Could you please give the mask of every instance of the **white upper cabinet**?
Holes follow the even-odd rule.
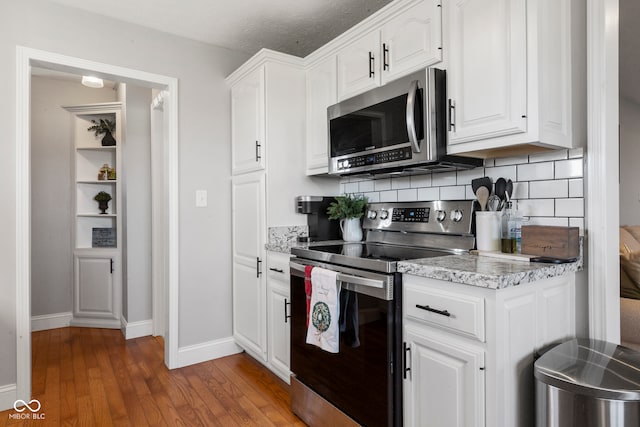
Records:
[[[263,66],[256,69],[235,84],[231,90],[232,126],[232,175],[264,169],[265,165],[264,157],[265,147],[265,69]]]
[[[307,175],[327,173],[328,169],[328,133],[327,108],[337,102],[336,61],[336,56],[331,56],[310,67],[306,73],[306,116],[307,120],[306,131],[306,161]]]
[[[425,66],[439,62],[442,58],[442,15],[441,0],[419,0],[409,8],[392,19],[381,27],[381,40],[382,44],[381,59],[381,83],[384,84]]]
[[[438,62],[442,59],[442,36],[441,31],[442,15],[441,0],[415,0],[396,3],[400,6],[389,7],[382,10],[370,20],[365,20],[347,33],[355,33],[365,25],[374,26],[371,30],[346,43],[337,53],[338,80],[338,101],[343,100],[422,68]],[[381,22],[377,25],[371,23],[377,18]]]
[[[450,42],[448,76],[448,91],[451,104],[449,145],[523,132],[527,130],[526,41],[526,0],[467,0],[450,2],[449,20]]]
[[[586,139],[586,63],[584,2],[569,0],[465,0],[444,2],[445,41],[448,84],[450,127],[448,153],[453,154],[466,154],[481,157],[498,157],[528,153],[551,148],[570,148],[583,145]]]

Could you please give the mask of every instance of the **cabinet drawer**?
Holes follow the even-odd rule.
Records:
[[[464,336],[484,342],[485,334],[484,298],[439,290],[405,285],[404,306],[404,316],[416,320],[457,333]]]
[[[268,273],[267,277],[270,279],[277,280],[284,283],[288,285],[289,281],[289,264],[290,254],[279,253],[270,251],[267,255],[267,269]]]

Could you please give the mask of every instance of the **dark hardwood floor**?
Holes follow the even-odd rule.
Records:
[[[40,414],[44,419],[17,420],[13,409],[0,413],[0,426],[28,425],[33,426],[289,426],[305,426],[289,409],[289,386],[245,353],[170,371],[163,364],[163,342],[161,338],[145,337],[126,341],[119,330],[76,328],[72,327],[32,333],[33,397],[41,402]]]

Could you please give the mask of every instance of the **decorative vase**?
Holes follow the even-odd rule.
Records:
[[[101,141],[103,147],[104,146],[114,146],[116,145],[116,141],[114,137],[112,135],[110,131],[106,131],[104,136]]]
[[[359,218],[348,218],[340,220],[340,228],[342,232],[343,240],[347,242],[358,242],[362,240],[363,236],[362,230]]]
[[[108,201],[99,201],[99,209],[102,211],[101,214],[107,214],[108,205]]]

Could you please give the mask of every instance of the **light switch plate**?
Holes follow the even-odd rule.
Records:
[[[196,207],[207,207],[207,190],[196,190]]]

